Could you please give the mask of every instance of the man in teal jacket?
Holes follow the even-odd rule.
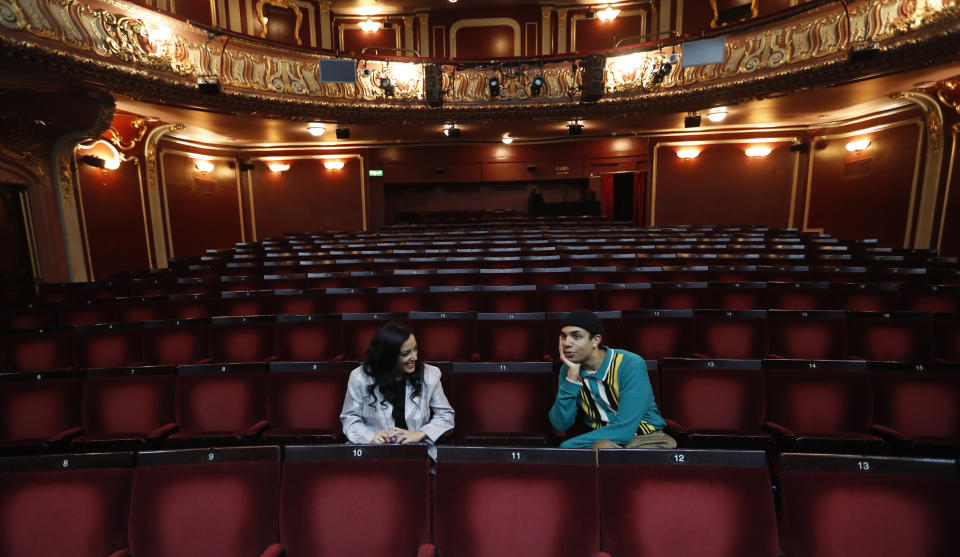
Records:
[[[579,412],[592,431],[566,440],[560,447],[593,448],[640,448],[676,448],[676,441],[664,432],[665,423],[657,408],[644,360],[636,354],[620,349],[613,349],[601,344],[603,331],[602,322],[596,314],[587,310],[575,310],[567,315],[563,321],[559,338],[559,354],[563,365],[560,371],[557,398],[549,413],[550,422],[557,430],[567,430],[572,426]]]

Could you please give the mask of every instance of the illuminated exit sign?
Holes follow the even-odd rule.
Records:
[[[382,177],[383,175],[383,170],[381,169],[369,169],[368,172],[368,176],[371,177]]]

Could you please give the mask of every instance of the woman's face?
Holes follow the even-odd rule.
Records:
[[[411,334],[407,340],[402,344],[397,363],[397,367],[398,375],[414,373],[418,355],[417,348],[416,338]]]

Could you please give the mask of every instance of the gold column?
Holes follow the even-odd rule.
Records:
[[[553,6],[541,6],[541,56],[547,56],[552,54],[551,48],[552,44],[552,35],[551,18],[553,10]]]
[[[557,54],[566,53],[567,49],[567,18],[568,8],[561,8],[557,10],[558,25],[557,23]]]
[[[320,11],[321,47],[323,49],[333,49],[332,36],[331,13],[330,4],[330,0],[323,0],[319,3]]]

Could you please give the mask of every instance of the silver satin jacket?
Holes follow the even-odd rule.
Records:
[[[340,417],[345,435],[350,443],[369,444],[378,431],[395,425],[392,415],[393,407],[389,402],[381,406],[382,397],[378,393],[377,402],[371,406],[372,399],[366,388],[374,382],[372,378],[365,374],[360,366],[351,371],[342,411]],[[435,457],[436,451],[432,444],[445,432],[454,428],[454,412],[445,395],[440,381],[441,373],[437,367],[425,363],[423,382],[421,393],[416,399],[412,398],[413,386],[408,384],[405,405],[405,417],[409,431],[423,431],[426,435],[425,441],[430,445],[429,453]]]

